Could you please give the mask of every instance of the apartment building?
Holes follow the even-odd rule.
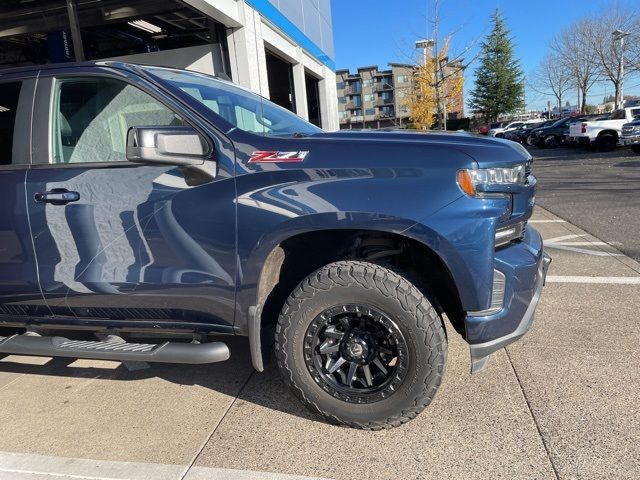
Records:
[[[389,70],[379,70],[377,66],[360,67],[354,75],[348,69],[336,70],[339,124],[341,129],[365,128],[404,127],[411,123],[409,106],[415,85],[418,66],[409,64],[389,63]],[[463,118],[464,112],[464,97],[462,88],[452,91],[457,81],[463,81],[464,69],[462,62],[456,61],[444,65],[443,70],[437,74],[444,77],[444,84],[440,86],[440,93],[447,98],[445,109],[448,120]]]
[[[409,123],[409,116],[408,99],[411,91],[415,66],[406,64],[390,63],[388,70],[379,70],[377,66],[360,67],[354,75],[348,69],[336,70],[336,80],[338,100],[338,116],[341,129],[366,128],[403,127]]]

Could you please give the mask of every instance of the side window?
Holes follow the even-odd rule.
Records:
[[[13,146],[13,139],[15,127],[16,114],[19,98],[22,82],[8,83],[0,84],[0,165],[10,165],[12,162]]]
[[[614,120],[617,119],[624,119],[626,118],[626,114],[624,110],[615,110],[611,115],[610,119]]]
[[[140,89],[120,80],[102,77],[58,79],[55,84],[54,103],[52,123],[52,139],[53,163],[117,162],[126,160],[126,137],[129,128],[133,126],[157,126],[184,125],[184,121],[170,109]]]

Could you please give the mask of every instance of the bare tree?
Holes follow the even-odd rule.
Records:
[[[439,29],[440,25],[440,12],[441,4],[447,3],[443,0],[432,0],[430,10],[427,14],[425,21],[428,31],[428,37],[403,48],[402,56],[410,63],[416,65],[411,91],[405,105],[411,112],[411,116],[414,123],[431,126],[435,117],[439,128],[447,129],[447,111],[456,110],[464,111],[464,107],[462,99],[463,75],[465,70],[480,54],[472,54],[478,40],[472,39],[463,49],[454,51],[451,45],[458,29],[442,35]],[[430,110],[434,110],[432,115],[426,114]]]
[[[623,101],[621,88],[623,83],[624,77],[632,75],[640,70],[640,51],[634,44],[639,41],[640,29],[640,18],[635,10],[622,8],[616,5],[595,17],[586,21],[587,37],[590,43],[590,47],[601,67],[603,76],[613,83],[615,91],[615,108],[620,108]],[[631,45],[625,46],[625,39],[628,35]]]
[[[601,79],[601,67],[591,39],[592,30],[590,20],[580,20],[561,31],[553,40],[551,46],[560,62],[559,68],[563,68],[573,76],[573,86],[579,90],[578,105],[580,112],[584,113],[584,109],[587,102],[587,95],[592,86]]]
[[[531,76],[528,82],[530,88],[536,92],[548,96],[552,96],[556,99],[559,113],[562,111],[562,101],[568,91],[574,87],[575,81],[571,70],[565,65],[560,57],[557,53],[547,53]]]

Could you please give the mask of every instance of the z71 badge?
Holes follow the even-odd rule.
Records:
[[[299,162],[303,162],[309,151],[303,151],[285,152],[277,151],[254,151],[252,154],[248,163],[258,163]]]

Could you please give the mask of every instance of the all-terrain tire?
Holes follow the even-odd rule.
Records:
[[[404,277],[392,270],[381,265],[360,261],[341,261],[326,265],[309,276],[298,285],[288,298],[281,312],[276,329],[275,344],[277,363],[285,382],[307,407],[330,422],[360,429],[378,430],[398,426],[416,417],[433,399],[443,378],[447,354],[447,339],[442,319],[426,296]],[[305,335],[308,339],[308,328],[326,309],[351,303],[368,305],[387,314],[393,321],[406,340],[406,371],[403,380],[391,394],[371,403],[353,403],[333,395],[312,376],[305,360]]]

